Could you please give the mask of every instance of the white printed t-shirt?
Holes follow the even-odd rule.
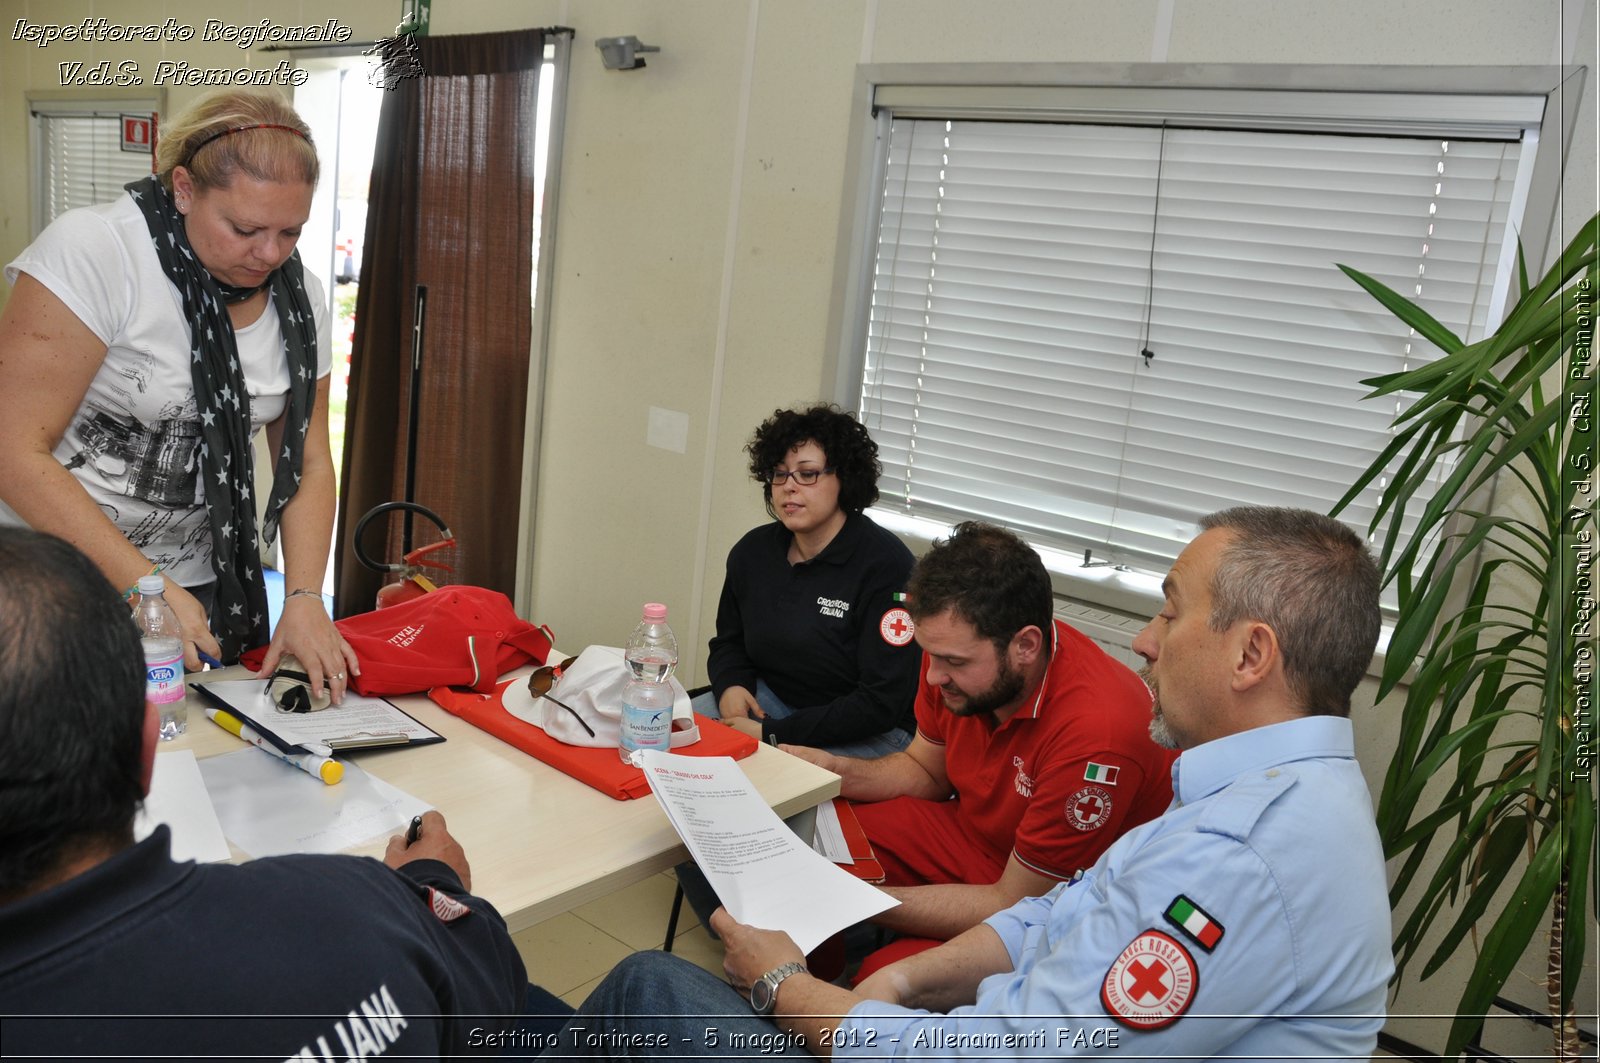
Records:
[[[4,269],[12,284],[25,272],[53,293],[107,347],[105,359],[53,453],[135,547],[178,584],[193,588],[213,581],[211,535],[206,522],[199,456],[201,428],[191,375],[190,336],[179,293],[161,271],[144,216],[126,193],[110,203],[69,211],[52,222],[34,243]],[[277,311],[270,292],[268,305],[257,320],[235,334],[249,397],[253,433],[284,414],[290,382]],[[330,326],[321,282],[306,270],[305,289],[316,320],[318,377],[328,374],[330,364]],[[12,508],[0,500],[0,524],[25,524]]]

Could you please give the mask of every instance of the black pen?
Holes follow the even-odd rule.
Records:
[[[405,846],[408,848],[416,842],[420,837],[422,822],[422,815],[413,817],[407,830],[405,837]]]

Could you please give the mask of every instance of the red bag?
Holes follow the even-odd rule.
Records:
[[[544,664],[554,640],[548,627],[534,625],[517,616],[509,599],[502,593],[475,586],[448,586],[395,606],[357,615],[336,622],[336,626],[355,652],[362,671],[350,677],[349,685],[360,694],[374,696],[422,692],[437,686],[461,686],[492,694],[500,674],[530,662]],[[252,667],[259,668],[259,656]]]

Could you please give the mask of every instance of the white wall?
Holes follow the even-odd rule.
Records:
[[[433,32],[447,34],[559,24],[576,27],[557,238],[534,544],[532,613],[568,648],[623,639],[644,600],[667,601],[683,647],[686,682],[700,679],[727,548],[765,515],[739,449],[753,427],[776,407],[830,395],[829,307],[833,292],[851,96],[856,64],[900,62],[1112,62],[1472,65],[1594,62],[1595,0],[1346,0],[834,0],[435,0]],[[73,21],[92,14],[141,21],[169,15],[198,26],[217,9],[198,0],[100,2],[89,0],[0,0],[0,259],[9,259],[27,239],[24,89],[53,85],[58,61],[128,57],[126,46],[28,48],[8,40],[14,20]],[[310,24],[335,14],[364,38],[388,32],[399,4],[358,0],[332,5],[251,0],[235,18]],[[1591,73],[1570,158],[1562,225],[1568,230],[1595,211],[1595,79]],[[1356,718],[1369,779],[1378,782],[1390,749],[1389,706],[1372,709],[1369,690]],[[638,72],[603,71],[593,40],[628,33],[663,48]],[[682,454],[645,445],[646,418],[651,405],[688,414],[688,446]],[[1456,986],[1438,979],[1402,993],[1398,1013],[1451,1011]],[[1431,1046],[1442,1038],[1442,1022],[1404,1018],[1391,1024],[1399,1035]],[[185,45],[180,57],[205,65],[240,62],[237,48]],[[266,67],[278,57],[243,52],[247,61]],[[160,47],[139,52],[153,64]]]

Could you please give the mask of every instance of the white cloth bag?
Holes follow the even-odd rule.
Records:
[[[591,736],[568,709],[544,697],[533,697],[526,678],[516,680],[501,698],[506,709],[513,715],[546,731],[549,736],[568,745],[595,747],[615,747],[619,746],[622,696],[631,676],[621,647],[589,645],[553,684],[548,694],[573,709],[595,734]],[[699,739],[687,691],[675,676],[668,679],[674,693],[672,746],[688,745]]]

